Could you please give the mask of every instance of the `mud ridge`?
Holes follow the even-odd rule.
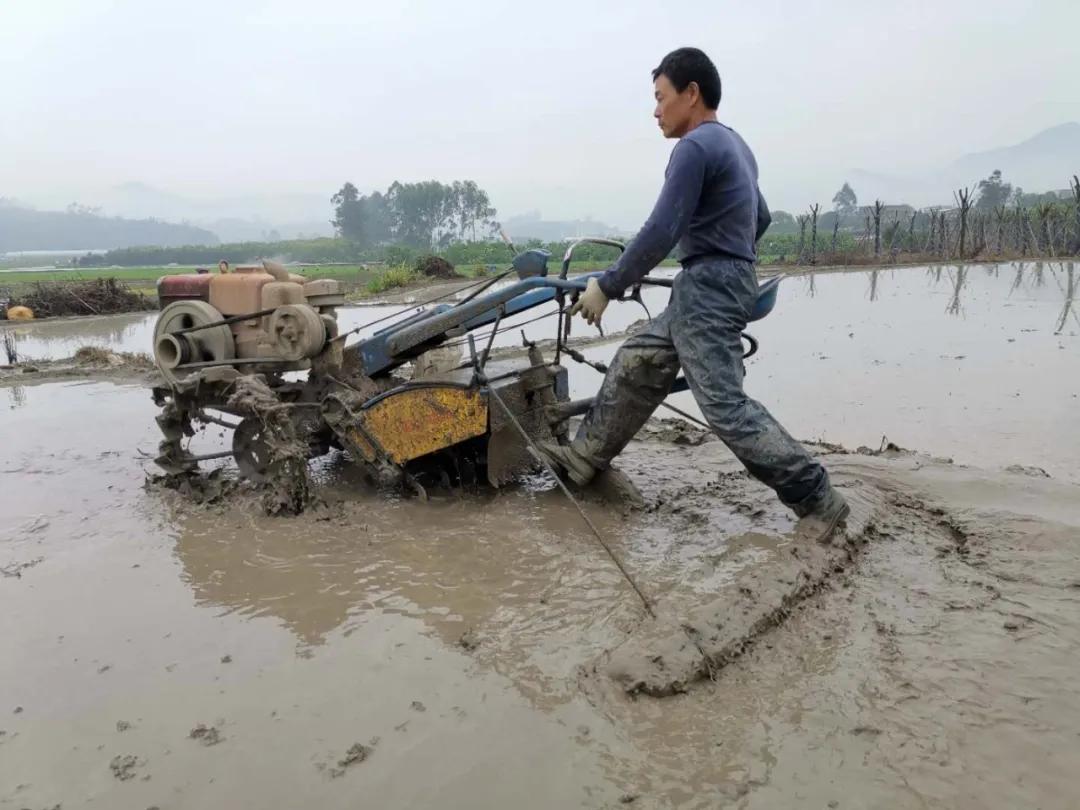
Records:
[[[836,578],[850,571],[867,544],[905,533],[936,542],[936,546],[966,555],[967,537],[958,523],[942,509],[929,506],[909,496],[867,489],[847,494],[854,510],[847,529],[826,545],[779,541],[766,561],[753,562],[747,549],[733,548],[730,553],[733,563],[742,568],[711,602],[691,610],[685,618],[677,618],[665,610],[657,621],[643,625],[624,642],[588,667],[587,674],[605,674],[626,693],[663,697],[685,692],[694,681],[715,677],[723,668],[752,648],[758,640],[786,621],[808,598],[831,586]]]
[[[16,363],[0,366],[0,386],[23,385],[68,378],[105,379],[117,381],[128,381],[148,385],[159,384],[162,378],[148,355],[139,353],[116,352],[97,346],[82,346],[70,357],[53,360],[22,360]]]

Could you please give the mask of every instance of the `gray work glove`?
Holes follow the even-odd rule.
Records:
[[[609,302],[608,298],[600,287],[597,278],[588,278],[586,290],[579,297],[577,301],[570,310],[571,317],[580,312],[589,324],[598,327],[600,326],[601,317]]]

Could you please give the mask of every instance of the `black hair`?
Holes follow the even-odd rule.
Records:
[[[721,82],[719,74],[714,64],[704,52],[697,48],[683,47],[670,52],[664,57],[659,66],[651,72],[654,81],[661,75],[666,76],[678,92],[683,92],[691,82],[697,83],[706,107],[711,110],[717,109],[721,98]]]

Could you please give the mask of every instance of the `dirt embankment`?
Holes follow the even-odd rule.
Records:
[[[158,307],[154,298],[133,290],[117,279],[112,277],[78,281],[58,281],[36,282],[27,288],[17,289],[8,302],[0,311],[1,318],[9,307],[26,307],[32,311],[35,318],[112,314],[152,310]]]
[[[33,384],[67,378],[98,379],[142,383],[148,385],[159,383],[162,378],[148,355],[138,353],[118,352],[95,346],[84,346],[77,350],[72,357],[55,360],[31,360],[0,365],[0,386]]]

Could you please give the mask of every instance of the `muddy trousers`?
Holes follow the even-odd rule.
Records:
[[[776,491],[781,501],[801,516],[813,510],[829,490],[827,473],[763,406],[743,393],[743,347],[740,337],[757,298],[757,280],[753,265],[745,261],[715,258],[693,263],[676,276],[668,308],[642,331],[628,339],[617,351],[596,397],[570,446],[573,451],[598,469],[604,469],[621,452],[669,393],[681,367],[707,423],[753,476]]]

